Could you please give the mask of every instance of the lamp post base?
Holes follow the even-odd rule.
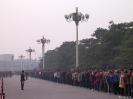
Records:
[[[78,67],[75,67],[76,72],[78,69]]]

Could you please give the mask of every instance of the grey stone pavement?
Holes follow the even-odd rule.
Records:
[[[60,84],[48,81],[38,79],[34,78],[29,78],[25,83],[25,90],[20,90],[20,78],[19,76],[15,76],[12,78],[4,78],[4,85],[5,99],[119,99],[118,96],[116,96],[105,93],[94,91],[87,89],[82,88],[68,85]]]

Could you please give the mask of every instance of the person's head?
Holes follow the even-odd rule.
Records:
[[[109,71],[109,74],[112,75],[112,71]]]
[[[24,73],[24,70],[22,70],[22,73]]]
[[[131,73],[132,71],[132,69],[128,69],[128,73]]]
[[[124,74],[124,72],[125,71],[121,70],[121,74]]]
[[[97,72],[98,76],[100,74],[98,70]]]
[[[132,73],[132,78],[133,76],[133,71]]]
[[[124,68],[124,72],[127,72],[127,70],[128,69]]]
[[[114,71],[114,75],[117,75],[117,71]]]
[[[100,75],[103,75],[103,72],[101,70]]]

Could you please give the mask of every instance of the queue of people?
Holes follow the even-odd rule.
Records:
[[[87,88],[94,91],[105,92],[110,94],[111,95],[119,95],[119,97],[125,97],[130,98],[128,97],[133,97],[133,70],[131,69],[127,69],[109,70],[100,70],[97,69],[93,70],[80,70],[72,71],[66,70],[48,71],[43,70],[41,71],[29,71],[30,76],[33,77],[46,80],[52,81],[56,83],[65,84],[66,84],[79,87]]]
[[[0,74],[2,77],[12,77],[13,73],[12,71],[1,71]]]

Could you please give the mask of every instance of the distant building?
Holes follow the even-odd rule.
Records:
[[[0,61],[4,61],[2,60],[6,61],[4,60],[9,61],[10,61],[14,59],[14,55],[12,54],[1,54],[0,57]]]
[[[21,60],[19,59],[16,60],[10,61],[5,60],[1,61],[0,62],[0,71],[11,71],[9,70],[13,71],[17,71],[26,70],[30,70],[30,63],[28,59],[23,59],[22,62],[22,70],[21,67]],[[36,68],[37,70],[39,63],[39,61],[37,60],[31,60],[31,68],[34,69]]]
[[[0,55],[0,71],[11,71],[9,70],[14,71],[21,71],[21,59],[15,59],[14,61],[14,55],[12,54],[4,54]],[[29,59],[22,59],[22,69],[25,70],[30,70],[30,64]],[[38,68],[39,62],[39,60],[31,60],[31,68],[33,69]]]

